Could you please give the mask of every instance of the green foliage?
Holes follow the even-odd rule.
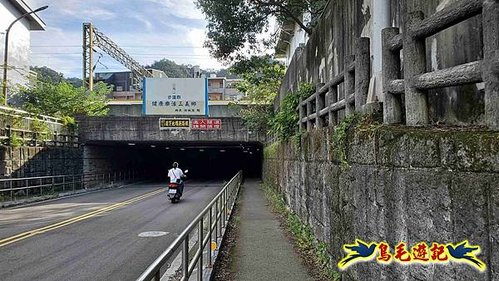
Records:
[[[74,117],[67,116],[63,116],[62,119],[63,125],[71,132],[75,132],[77,128],[77,126],[76,121]]]
[[[297,130],[297,126],[299,119],[299,115],[296,109],[298,106],[301,98],[306,98],[312,94],[314,90],[313,86],[309,84],[302,84],[297,92],[293,93],[288,93],[283,100],[279,109],[275,116],[271,122],[271,132],[275,134],[279,139],[285,141],[289,139],[296,134]]]
[[[335,127],[334,132],[332,138],[333,151],[337,156],[341,163],[342,169],[346,169],[350,167],[349,163],[347,161],[347,154],[346,156],[347,148],[347,140],[348,132],[355,124],[360,118],[360,115],[354,114],[345,118],[340,124]]]
[[[163,58],[162,60],[156,61],[151,65],[146,67],[149,68],[160,70],[164,72],[168,77],[173,78],[187,78],[192,77],[191,72],[191,66],[182,64],[180,65],[176,63],[173,61]]]
[[[246,127],[252,130],[266,132],[269,130],[269,121],[272,120],[274,112],[272,104],[276,96],[285,73],[285,67],[280,63],[271,59],[269,56],[257,57],[256,56],[249,59],[243,60],[235,64],[230,68],[230,72],[237,75],[244,80],[237,85],[238,90],[246,95],[245,100],[249,101],[249,105],[241,109],[240,115],[244,122]]]
[[[265,159],[269,159],[277,157],[278,147],[279,149],[279,143],[277,142],[273,142],[273,143],[265,147],[263,152],[264,156]]]
[[[33,88],[25,89],[21,90],[20,96],[24,110],[37,114],[42,114],[60,117],[81,115],[98,116],[106,115],[108,110],[107,105],[107,97],[112,90],[109,86],[101,82],[96,84],[93,91],[88,91],[82,87],[77,88],[64,81],[57,84],[42,82],[37,82]]]
[[[299,24],[310,34],[311,29],[303,24],[301,16],[305,11],[310,11],[314,17],[321,12],[326,0],[259,0],[255,1],[237,0],[228,0],[224,1],[216,0],[197,0],[196,3],[198,7],[205,15],[208,22],[207,29],[207,40],[204,44],[210,48],[212,55],[218,59],[227,60],[239,59],[244,56],[244,47],[248,45],[250,52],[263,47],[268,47],[272,42],[272,40],[262,43],[258,38],[258,34],[268,30],[270,17],[275,16],[282,22],[289,19]]]
[[[269,128],[269,120],[272,120],[274,114],[272,105],[266,104],[252,104],[245,107],[240,110],[240,115],[246,128],[252,131],[263,132],[268,132]]]
[[[63,74],[56,71],[46,66],[40,67],[35,66],[30,68],[33,71],[37,74],[37,80],[42,82],[56,84],[63,82],[66,82],[76,87],[80,87],[83,86],[83,82],[81,79],[73,77],[74,78],[64,78]]]
[[[37,138],[40,140],[48,140],[50,132],[50,130],[47,123],[37,119],[33,119],[35,120],[31,120],[31,124],[30,125],[31,131],[32,131],[37,134]]]
[[[293,237],[297,246],[302,254],[304,254],[305,258],[312,257],[315,266],[319,269],[322,276],[330,280],[341,280],[341,274],[333,269],[333,266],[330,260],[326,243],[315,238],[312,228],[308,225],[303,223],[300,218],[296,214],[289,210],[282,195],[277,192],[270,184],[264,184],[263,187],[265,194],[271,205],[273,210],[284,218],[286,227]]]
[[[254,56],[248,59],[242,60],[234,64],[229,70],[232,73],[236,74],[244,80],[237,84],[237,88],[240,92],[245,93],[247,97],[246,99],[253,103],[260,104],[272,104],[279,90],[283,78],[285,74],[285,66],[281,63],[272,59],[270,56]]]
[[[21,147],[24,143],[23,139],[17,135],[17,134],[13,132],[10,136],[9,139],[9,144],[12,148],[16,148]]]

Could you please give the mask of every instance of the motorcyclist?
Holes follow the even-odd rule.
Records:
[[[179,164],[176,162],[175,161],[172,165],[172,167],[168,172],[168,176],[170,179],[170,183],[176,183],[178,186],[177,191],[181,197],[184,187],[183,179],[185,176],[183,172],[179,167],[178,169]]]

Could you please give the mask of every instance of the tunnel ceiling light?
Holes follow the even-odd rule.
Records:
[[[251,155],[254,153],[252,152],[248,153]]]
[[[221,148],[220,152],[226,152],[226,150],[222,149]]]
[[[149,147],[154,148],[156,147],[156,145],[152,145]]]
[[[180,148],[181,151],[185,151],[185,148]]]
[[[200,152],[204,152],[206,150],[202,149],[199,149]]]
[[[169,147],[165,147],[166,151],[167,150],[171,149]]]
[[[128,143],[129,146],[135,146],[135,143]]]

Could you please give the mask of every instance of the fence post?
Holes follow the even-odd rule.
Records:
[[[299,99],[299,106],[298,110],[299,114],[299,131],[301,132],[305,130],[306,130],[306,128],[303,123],[302,121],[303,119],[306,115],[306,113],[304,109],[302,103],[303,103],[303,99],[301,96]]]
[[[499,130],[499,71],[493,66],[499,64],[499,1],[495,0],[486,0],[483,4],[483,32],[484,54],[484,58],[483,79],[485,83],[485,94],[484,98],[485,102],[485,122],[488,127],[495,130]]]
[[[383,79],[383,91],[384,95],[383,116],[383,120],[385,124],[393,124],[402,122],[402,108],[401,97],[393,94],[388,91],[388,84],[392,81],[400,78],[401,70],[400,51],[392,52],[389,47],[389,43],[393,37],[400,33],[399,28],[385,28],[382,32],[382,39],[383,45],[382,49]]]
[[[208,267],[211,268],[212,266],[212,253],[211,246],[213,239],[213,233],[212,229],[213,219],[213,205],[212,205],[209,210],[209,215],[208,224],[209,226],[208,230],[209,234],[208,245],[207,244],[208,249],[207,253],[208,255],[207,259],[208,263]]]
[[[316,90],[315,90],[317,94],[316,95],[316,124],[317,128],[321,128],[324,127],[325,123],[323,118],[320,115],[320,111],[325,108],[325,100],[324,95],[326,94],[322,94],[321,95],[320,90],[325,84],[323,83],[319,83],[317,84],[316,85]]]
[[[362,37],[357,40],[356,44],[355,67],[355,109],[358,113],[362,111],[362,106],[366,104],[369,89],[370,77],[370,38]]]
[[[407,125],[412,126],[423,126],[429,124],[428,112],[427,91],[417,89],[414,84],[413,77],[422,74],[426,72],[426,52],[425,39],[419,39],[412,35],[412,30],[420,24],[424,17],[423,13],[420,11],[418,12],[410,13],[406,18],[407,26],[407,30],[405,35],[403,44],[404,48],[404,67],[405,89],[405,98],[406,120]]]
[[[307,131],[311,131],[313,129],[313,125],[311,120],[310,117],[313,113],[312,112],[312,105],[311,101],[307,101],[306,106],[306,114],[307,120],[306,124]]]
[[[345,57],[344,66],[344,90],[345,112],[345,116],[351,115],[357,109],[353,107],[355,106],[355,102],[351,103],[349,98],[351,94],[355,94],[355,75],[354,71],[350,71],[348,70],[348,66],[352,64],[355,60],[355,56],[351,55]]]
[[[11,145],[11,143],[12,129],[10,125],[7,125],[6,127],[7,139],[7,143],[10,147]]]
[[[328,96],[328,100],[327,102],[328,106],[329,106],[337,102],[338,100],[337,86],[330,86],[329,89]],[[338,121],[337,115],[337,111],[332,111],[330,108],[328,112],[329,124],[333,126],[336,125],[337,125]]]
[[[199,258],[198,261],[198,265],[197,280],[201,281],[203,276],[203,251],[204,247],[203,242],[203,222],[204,218],[202,216],[200,222],[199,220],[198,239],[198,249],[200,252]]]
[[[182,244],[182,268],[183,276],[185,277],[184,280],[188,280],[190,278],[186,277],[188,276],[189,258],[189,234],[186,234],[185,238]]]
[[[14,197],[13,194],[13,182],[11,178],[9,181],[10,189],[10,193],[11,201],[15,200],[12,198]]]

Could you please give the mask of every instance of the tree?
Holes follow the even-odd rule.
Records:
[[[63,81],[65,81],[71,84],[76,87],[80,87],[83,86],[83,81],[80,79],[75,77],[69,78],[65,78],[63,74],[56,71],[46,66],[41,67],[35,66],[36,67],[31,67],[31,70],[35,72],[37,75],[36,80],[37,80],[49,83],[53,83],[57,84]]]
[[[268,29],[269,18],[275,16],[281,23],[288,19],[292,20],[310,35],[313,29],[302,22],[301,15],[306,11],[310,12],[313,18],[320,14],[326,2],[325,0],[228,0],[224,1],[216,0],[197,0],[196,4],[204,13],[208,22],[207,29],[207,40],[204,44],[210,48],[213,56],[223,60],[231,60],[235,58],[240,59],[242,54],[236,54],[248,44],[250,48],[255,48],[258,42],[257,35]]]
[[[285,67],[280,63],[271,59],[270,56],[254,56],[248,59],[242,60],[236,63],[229,69],[231,73],[239,75],[244,80],[237,85],[238,90],[246,94],[246,99],[250,104],[241,111],[241,116],[246,125],[249,129],[268,132],[273,115],[273,102],[279,90],[281,82],[285,73]]]
[[[238,75],[244,80],[237,85],[238,90],[247,94],[247,99],[256,104],[272,104],[278,92],[285,73],[285,66],[279,62],[272,59],[269,55],[264,56],[253,56],[248,59],[242,60],[236,63],[230,68],[230,72]]]
[[[165,58],[163,58],[162,60],[156,61],[151,65],[146,67],[163,71],[168,77],[173,78],[187,78],[192,77],[192,70],[190,66],[184,65],[180,65],[172,61]]]
[[[37,75],[37,80],[43,81],[49,83],[56,83],[56,84],[61,82],[65,79],[64,78],[63,74],[56,71],[46,66],[41,67],[35,66],[36,67],[31,67],[31,70],[35,72]]]
[[[107,96],[113,89],[104,83],[100,82],[95,85],[93,91],[88,91],[83,87],[75,87],[67,82],[63,81],[59,83],[51,83],[39,81],[31,88],[26,88],[21,90],[20,94],[20,98],[23,109],[36,114],[40,114],[49,115],[62,118],[73,117],[77,115],[101,116],[107,114],[108,110],[107,105]]]

